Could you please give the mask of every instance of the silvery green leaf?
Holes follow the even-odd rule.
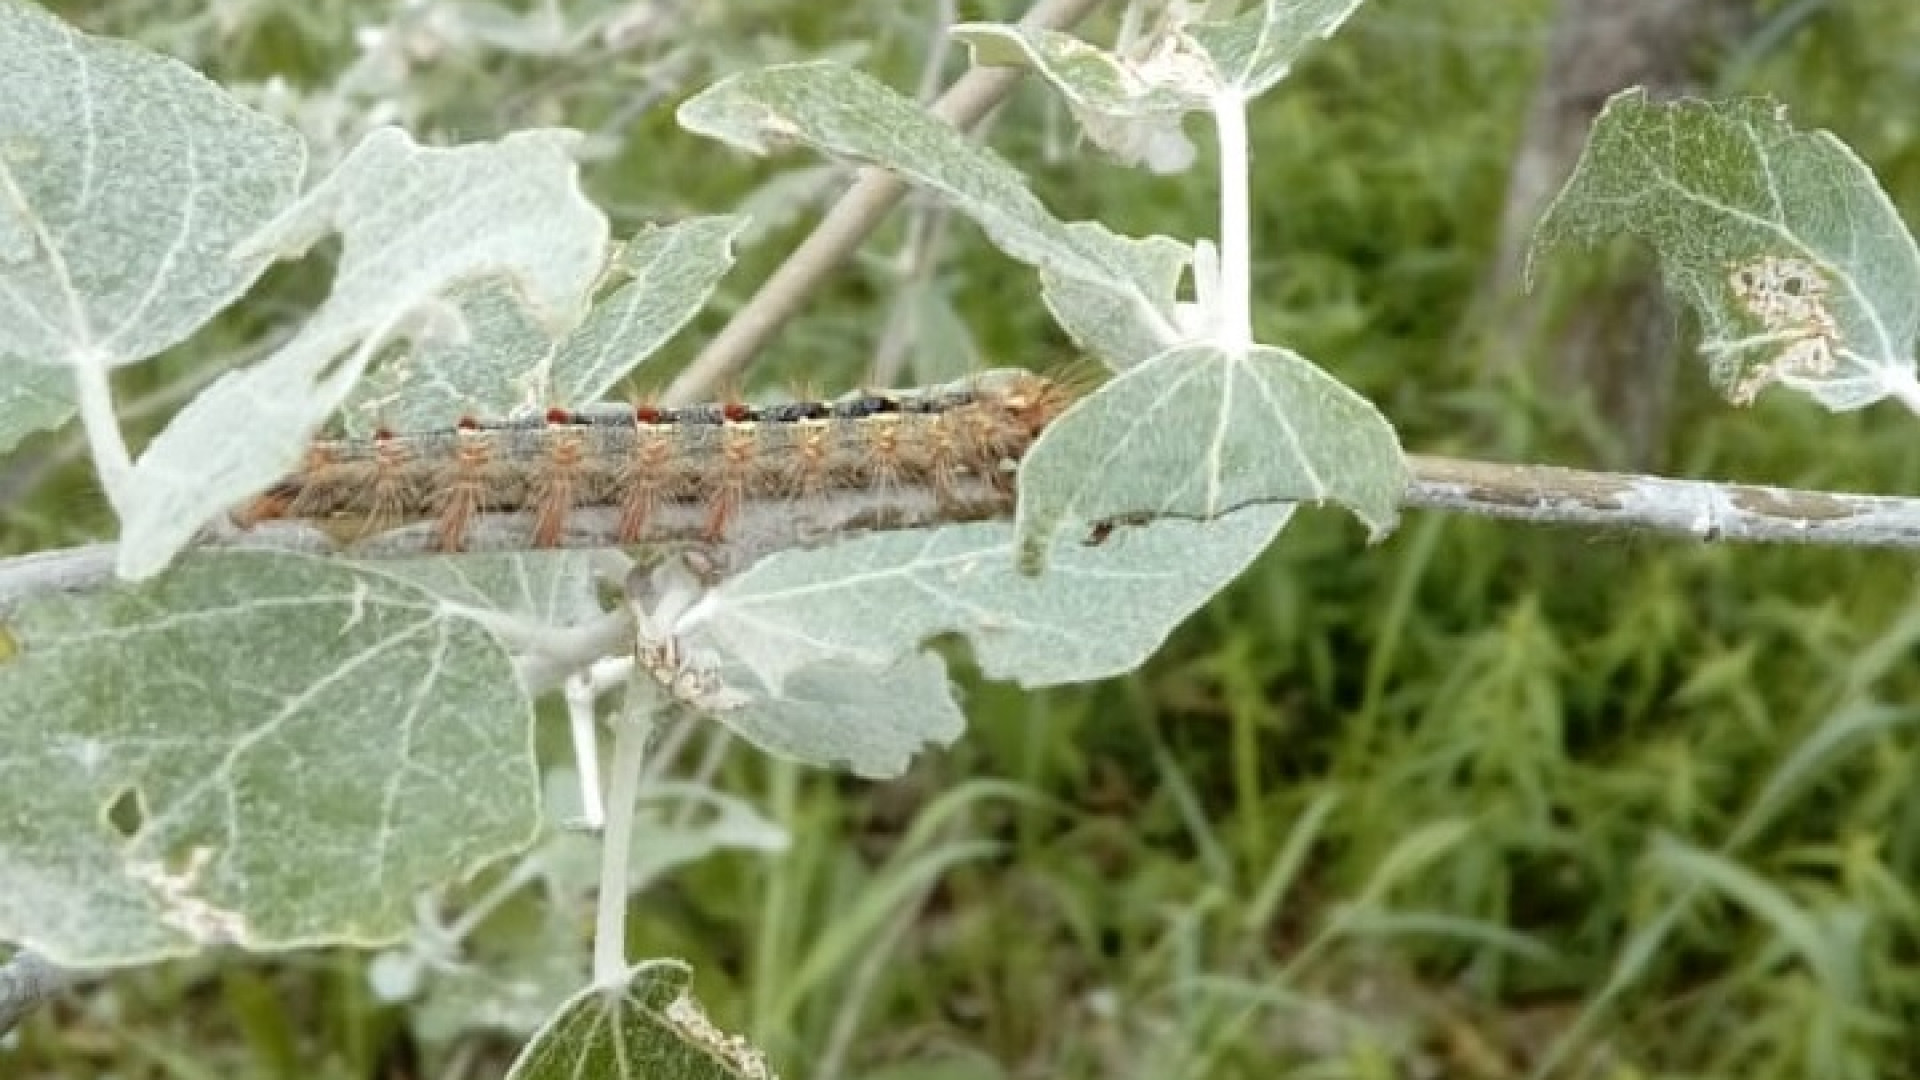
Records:
[[[1296,61],[1317,42],[1332,36],[1364,0],[1262,0],[1246,13],[1224,21],[1197,23],[1185,28],[1184,35],[1207,57],[1221,86],[1244,98],[1256,97],[1287,77]]]
[[[907,307],[902,316],[908,327],[903,346],[907,351],[904,369],[912,385],[928,386],[959,381],[982,369],[985,363],[972,329],[954,305],[952,294],[945,282],[928,280],[908,289],[901,301]]]
[[[628,887],[640,891],[678,868],[726,851],[778,854],[790,846],[790,834],[744,800],[717,789],[683,781],[661,780],[643,784],[636,804]],[[533,853],[549,905],[572,909],[590,901],[600,882],[601,849],[600,834],[577,827],[583,815],[577,774],[570,769],[554,769],[547,777],[545,801],[547,826],[543,841]]]
[[[798,141],[833,154],[886,168],[937,194],[979,224],[1003,252],[1055,275],[1078,280],[1084,287],[1110,291],[1133,310],[1129,318],[1163,348],[1181,339],[1155,299],[1145,294],[1126,263],[1116,262],[1115,245],[1099,243],[1088,229],[1075,230],[1054,218],[1030,191],[1020,173],[993,152],[978,145],[907,98],[855,70],[831,61],[778,66],[728,77],[684,103],[677,114],[683,127],[751,151],[766,152],[772,145]]]
[[[1173,520],[1117,532],[1095,547],[1068,538],[1056,547],[1046,575],[1023,575],[1015,564],[1012,529],[1000,522],[854,537],[823,548],[774,554],[714,590],[679,626],[690,641],[751,672],[751,683],[732,675],[732,683],[771,697],[816,685],[834,664],[865,669],[844,675],[856,679],[899,662],[938,634],[963,633],[986,676],[1034,687],[1095,680],[1132,670],[1152,654],[1179,623],[1237,576],[1276,536],[1292,509],[1278,505],[1207,524]],[[828,731],[770,732],[804,754],[808,745],[846,745],[848,736]]]
[[[717,1031],[688,992],[692,970],[678,960],[652,960],[631,968],[621,985],[586,987],[565,1004],[520,1052],[507,1075],[508,1080],[663,1080],[775,1080],[763,1057],[743,1040]]]
[[[1833,411],[1860,408],[1893,393],[1920,400],[1913,352],[1920,323],[1920,250],[1866,164],[1829,132],[1792,129],[1780,107],[1765,101],[1651,103],[1637,90],[1613,98],[1599,117],[1575,171],[1536,231],[1533,258],[1562,243],[1588,244],[1625,232],[1653,244],[1669,287],[1700,314],[1712,381],[1730,400],[1744,404],[1775,381],[1806,393]]]
[[[576,625],[599,614],[603,610],[596,593],[590,553],[575,551],[541,551],[510,553],[467,553],[458,558],[431,558],[383,561],[369,568],[408,583],[449,604],[515,614],[556,626]]]
[[[1281,81],[1310,46],[1332,35],[1360,5],[1362,0],[1262,0],[1242,15],[1221,21],[1186,23],[1171,17],[1157,33],[1114,54],[1061,31],[1011,24],[971,23],[957,25],[952,32],[972,46],[977,64],[1030,66],[1058,90],[1079,114],[1119,121],[1163,121],[1187,112],[1209,110],[1223,90],[1243,99],[1254,97]]]
[[[421,312],[405,341],[390,348],[352,389],[339,411],[344,432],[363,437],[376,430],[416,431],[446,427],[462,416],[504,417],[550,404],[527,393],[528,383],[515,381],[545,361],[556,343],[522,303],[509,279],[490,277],[459,282]]]
[[[1187,112],[1208,110],[1214,86],[1211,66],[1177,34],[1165,34],[1143,41],[1126,55],[1106,51],[1066,32],[1018,24],[973,23],[956,25],[952,32],[971,46],[976,64],[992,66],[1026,66],[1035,69],[1060,92],[1091,142],[1128,166],[1143,164],[1158,174],[1181,172],[1191,166],[1197,151],[1181,125]]]
[[[533,1033],[589,981],[591,940],[581,925],[580,908],[562,908],[529,898],[527,903],[514,903],[502,916],[502,932],[486,933],[451,963],[416,970],[420,982],[406,1009],[407,1021],[416,1036],[437,1045],[482,1031],[498,1031],[523,1039]],[[419,964],[425,958],[403,952],[386,953],[390,964],[407,961]]]
[[[1133,120],[1114,119],[1090,113],[1079,113],[1077,118],[1088,138],[1110,156],[1125,165],[1143,167],[1157,176],[1173,176],[1189,171],[1198,160],[1198,148],[1179,117],[1156,117]]]
[[[674,870],[724,852],[746,852],[775,855],[785,852],[792,842],[788,830],[765,817],[752,804],[719,790],[686,782],[660,781],[642,787],[634,829],[634,852],[629,868],[631,888],[640,889],[664,878]]]
[[[1022,461],[1017,521],[1023,565],[1037,568],[1051,549],[1057,558],[1059,535],[1138,516],[1215,521],[1244,507],[1281,502],[1338,502],[1356,513],[1377,537],[1392,527],[1407,485],[1407,471],[1393,428],[1370,403],[1290,350],[1255,345],[1242,356],[1207,344],[1178,347],[1107,382],[1049,426]]]
[[[35,432],[60,426],[73,415],[72,376],[66,369],[46,365],[20,364],[0,359],[0,453],[8,452],[27,436]]]
[[[50,596],[22,603],[4,627],[15,648],[0,664],[0,817],[10,822],[0,854],[0,938],[27,943],[74,967],[144,963],[222,943],[258,950],[394,940],[410,930],[414,897],[532,842],[538,823],[538,781],[531,745],[531,711],[503,649],[474,625],[448,614],[435,599],[388,577],[323,560],[255,551],[190,556],[156,582],[82,596]]]
[[[553,402],[574,403],[597,400],[677,333],[703,308],[718,282],[734,262],[734,244],[749,222],[736,214],[689,219],[669,226],[648,226],[623,250],[618,266],[629,280],[597,304],[579,329],[563,345],[552,366]]]
[[[342,250],[331,295],[291,342],[257,366],[221,377],[176,416],[137,463],[123,513],[118,572],[136,580],[156,573],[213,517],[274,481],[297,462],[318,425],[342,403],[377,348],[459,282],[510,275],[528,309],[547,332],[556,335],[577,322],[602,261],[606,235],[605,217],[582,195],[570,151],[577,134],[563,131],[522,131],[493,143],[446,149],[421,148],[401,131],[386,128],[372,135],[329,176],[251,242],[253,251],[297,255],[330,230],[341,233]]]
[[[741,708],[714,713],[712,717],[763,750],[819,767],[842,768],[861,777],[885,781],[903,775],[916,755],[927,748],[950,746],[964,731],[965,723],[941,658],[916,651],[914,639],[899,643],[902,655],[885,664],[865,666],[856,661],[803,666],[769,681],[768,665],[738,660],[720,667],[724,684],[751,692],[755,701]]]
[[[1178,284],[1194,256],[1192,247],[1161,235],[1138,239],[1114,234],[1095,224],[1078,223],[1068,226],[1093,247],[1105,252],[1115,273],[1134,283],[1132,296],[1048,270],[1042,270],[1042,298],[1057,321],[1080,348],[1101,359],[1114,370],[1126,370],[1165,350],[1157,343],[1160,325],[1177,325]]]
[[[235,246],[278,213],[297,192],[306,154],[292,130],[242,107],[218,87],[183,65],[119,41],[81,34],[33,4],[0,2],[0,383],[31,382],[35,391],[0,395],[0,450],[31,430],[60,424],[72,415],[71,367],[108,368],[134,363],[181,341],[248,288],[269,262],[263,254],[236,254]],[[60,377],[28,369],[53,364]]]
[[[598,300],[578,325],[555,337],[546,333],[506,279],[490,279],[457,285],[448,299],[450,332],[415,337],[413,345],[384,360],[356,388],[344,409],[351,430],[441,428],[461,416],[499,416],[595,402],[697,315],[734,259],[732,245],[747,223],[738,216],[712,216],[644,228],[622,251],[612,267],[625,282]]]
[[[1064,31],[1018,24],[990,23],[955,24],[950,33],[970,46],[975,64],[990,66],[1019,66],[1032,68],[1058,90],[1075,110],[1121,119],[1159,117],[1208,110],[1214,88],[1209,69],[1196,63],[1198,56],[1175,48],[1149,48],[1147,55],[1138,59],[1113,53]],[[1172,45],[1175,39],[1165,38],[1162,43]]]

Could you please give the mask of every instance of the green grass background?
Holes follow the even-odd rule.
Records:
[[[896,783],[876,786],[735,751],[719,778],[795,830],[787,858],[722,857],[697,865],[637,901],[631,952],[687,956],[715,1020],[761,1044],[785,1075],[904,1080],[1069,1077],[1863,1078],[1920,1076],[1920,799],[1915,796],[1920,598],[1910,553],[1725,547],[1418,514],[1378,548],[1335,511],[1302,512],[1278,545],[1138,673],[1101,685],[1029,695],[965,677],[970,732]],[[1376,0],[1253,111],[1257,326],[1261,339],[1293,346],[1376,400],[1415,451],[1592,465],[1609,453],[1591,417],[1532,378],[1547,356],[1493,356],[1469,325],[1549,19],[1545,0]],[[817,163],[801,154],[751,161],[677,130],[670,106],[720,74],[767,62],[839,54],[911,92],[932,48],[932,3],[668,3],[660,36],[623,54],[580,42],[540,55],[455,47],[378,92],[336,102],[349,118],[387,99],[429,138],[472,139],[558,122],[597,134],[588,184],[624,230],[647,220],[751,205],[771,216],[708,314],[641,381],[661,385],[799,238],[819,204],[791,175]],[[515,1045],[497,1037],[417,1045],[403,1010],[373,1001],[361,957],[343,952],[260,959],[226,956],[125,975],[34,1018],[0,1062],[23,1076],[347,1078],[497,1075]],[[774,346],[755,377],[838,388],[859,378],[898,304],[917,312],[910,364],[932,369],[965,352],[955,321],[991,361],[1044,365],[1067,355],[1027,273],[954,221],[924,268],[905,267],[900,216]],[[1909,221],[1920,219],[1920,12],[1902,0],[1772,4],[1811,17],[1742,67],[1732,88],[1777,94],[1801,124],[1832,127],[1872,164]],[[1920,426],[1889,406],[1837,418],[1782,393],[1740,412],[1716,401],[1689,360],[1663,459],[1672,474],[1893,492],[1920,489]],[[86,29],[132,36],[232,83],[281,75],[324,107],[363,27],[388,23],[397,10],[365,0],[95,0],[56,7]],[[1028,86],[989,134],[1061,216],[1189,238],[1213,228],[1211,151],[1185,176],[1124,171],[1081,147],[1056,102]],[[284,324],[324,287],[313,267],[289,267],[187,349],[125,376],[136,399]],[[62,467],[0,535],[11,551],[57,544],[106,527],[82,462]],[[967,3],[963,17],[1006,17],[1010,4]]]

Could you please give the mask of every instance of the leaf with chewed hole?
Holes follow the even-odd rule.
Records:
[[[1038,570],[1061,533],[1076,534],[1118,521],[1161,518],[1215,521],[1246,507],[1285,502],[1337,502],[1358,515],[1377,539],[1394,525],[1409,475],[1393,428],[1372,404],[1290,350],[1258,345],[1240,355],[1208,345],[1179,347],[1120,375],[1079,402],[1044,432],[1022,462],[1017,520],[1022,565]]]
[[[292,129],[242,106],[219,87],[180,63],[116,40],[82,34],[32,4],[0,3],[0,384],[0,452],[32,431],[65,422],[73,413],[72,367],[109,368],[135,363],[183,340],[248,288],[270,262],[263,254],[236,254],[235,246],[279,213],[296,195],[305,165],[305,147]]]
[[[625,282],[597,300],[582,321],[563,335],[549,337],[506,280],[490,280],[461,285],[449,298],[452,332],[421,340],[385,359],[358,385],[344,408],[350,430],[363,434],[381,427],[400,431],[444,427],[460,416],[501,416],[595,403],[697,316],[734,260],[733,246],[748,222],[741,216],[720,215],[645,228],[624,246],[612,268]]]
[[[1794,130],[1780,105],[1765,101],[1651,103],[1640,90],[1614,96],[1600,116],[1575,171],[1537,228],[1528,271],[1551,248],[1570,243],[1590,245],[1623,232],[1650,243],[1658,255],[1668,287],[1698,312],[1704,327],[1702,346],[1714,385],[1735,404],[1745,404],[1774,382],[1805,393],[1832,411],[1858,409],[1892,395],[1920,404],[1914,350],[1920,330],[1920,249],[1868,167],[1830,132]]]
[[[61,963],[85,967],[147,963],[221,944],[256,950],[392,941],[412,930],[414,897],[532,842],[540,818],[530,710],[507,655],[491,637],[410,585],[341,563],[282,554],[227,552],[189,557],[157,581],[116,591],[28,600],[8,615],[18,652],[0,668],[0,818],[10,822],[0,853],[0,938],[31,945]]]
[[[1117,531],[1095,546],[1071,538],[1057,545],[1048,574],[1033,578],[1018,571],[1010,526],[988,523],[850,538],[820,549],[773,554],[714,590],[678,626],[690,642],[750,671],[753,682],[733,676],[729,682],[757,695],[808,694],[829,665],[857,665],[867,675],[897,663],[936,635],[963,634],[986,676],[1036,687],[1100,679],[1133,670],[1157,649],[1176,626],[1240,574],[1283,528],[1292,508],[1275,505],[1206,525],[1176,520]],[[811,745],[834,747],[833,758],[861,761],[845,749],[851,737],[870,739],[879,752],[896,753],[903,733],[877,735],[839,724],[827,709],[818,718],[790,717],[797,729],[777,733],[784,751],[808,757]],[[914,714],[932,715],[926,702],[947,689],[943,680],[913,704]]]
[[[664,959],[645,962],[630,969],[619,985],[587,987],[574,996],[522,1050],[507,1074],[508,1080],[691,1080],[775,1080],[763,1056],[743,1039],[718,1031],[690,994],[691,969],[681,961]]]
[[[296,464],[318,426],[341,404],[378,348],[423,315],[444,319],[442,294],[460,282],[509,276],[536,320],[554,335],[577,323],[602,263],[607,228],[604,216],[581,192],[572,153],[577,132],[523,131],[493,143],[445,149],[420,147],[399,130],[383,129],[368,137],[336,170],[251,242],[254,250],[297,255],[330,231],[341,233],[342,249],[331,295],[291,342],[255,367],[221,377],[177,415],[140,458],[128,489],[117,569],[123,578],[140,579],[156,573],[213,517],[274,481]]]
[[[935,193],[975,221],[1004,252],[1042,270],[1112,294],[1143,338],[1164,348],[1182,339],[1163,302],[1142,286],[1135,266],[1112,233],[1090,223],[1073,228],[1053,217],[1033,194],[1019,171],[919,105],[860,72],[834,61],[781,65],[727,77],[684,103],[677,114],[683,127],[756,153],[795,140],[835,155],[883,167]]]

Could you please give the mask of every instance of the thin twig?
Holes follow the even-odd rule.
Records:
[[[58,967],[34,951],[22,949],[0,967],[0,1035],[5,1035],[30,1012],[41,1004],[84,979],[87,973]]]
[[[684,405],[708,395],[717,386],[739,375],[773,336],[799,311],[807,297],[860,246],[906,191],[906,183],[893,174],[868,166],[821,222],[673,382],[662,397],[665,405]],[[932,105],[930,114],[966,132],[1013,91],[1025,71],[1018,67],[978,67],[969,71]],[[1022,21],[1023,25],[1060,29],[1072,27],[1098,6],[1101,0],[1041,0]]]

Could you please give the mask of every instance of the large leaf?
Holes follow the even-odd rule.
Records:
[[[30,431],[64,422],[73,412],[69,373],[32,370],[31,365],[106,368],[134,363],[184,339],[247,288],[270,261],[265,253],[236,254],[235,247],[284,208],[297,191],[305,161],[304,147],[291,129],[246,109],[190,68],[122,42],[80,34],[32,4],[0,0],[0,384],[0,452]],[[24,381],[37,388],[29,395],[13,387]]]
[[[491,638],[409,585],[337,563],[265,552],[193,556],[153,583],[78,597],[48,597],[20,605],[4,628],[16,647],[0,665],[0,819],[9,822],[0,846],[0,938],[31,944],[60,962],[81,966],[141,963],[219,943],[258,949],[392,940],[411,929],[414,897],[531,841],[539,822],[530,711],[505,654]]]
[[[765,152],[772,144],[799,140],[822,151],[883,167],[935,192],[979,224],[1003,251],[1040,269],[1113,294],[1147,338],[1163,349],[1181,338],[1163,300],[1152,295],[1139,279],[1139,268],[1120,238],[1093,224],[1072,228],[1054,218],[1028,189],[1020,173],[997,155],[971,142],[955,128],[929,115],[921,106],[859,72],[833,61],[775,66],[726,78],[681,105],[678,116],[684,127],[755,152]]]
[[[1073,532],[1123,519],[1169,517],[1209,522],[1248,506],[1268,503],[1334,501],[1351,509],[1378,535],[1392,527],[1407,484],[1407,470],[1393,429],[1370,403],[1289,350],[1257,345],[1242,356],[1209,345],[1178,347],[1113,379],[1071,409],[1044,432],[1022,463],[1017,521],[1023,564],[1038,567],[1062,530]]]
[[[331,229],[341,233],[342,251],[331,295],[293,341],[257,366],[221,377],[175,417],[139,460],[124,508],[118,571],[133,580],[155,574],[214,516],[275,480],[296,463],[317,427],[341,404],[383,339],[401,330],[408,319],[436,308],[436,297],[459,281],[509,276],[538,323],[556,335],[580,318],[588,291],[601,267],[606,235],[605,217],[580,193],[571,148],[578,142],[575,132],[523,131],[495,143],[447,149],[421,148],[402,132],[386,128],[370,137],[330,176],[253,241],[256,250],[298,254]]]
[[[551,405],[576,406],[597,401],[697,315],[733,261],[733,244],[747,222],[740,216],[711,216],[643,229],[624,249],[612,269],[627,281],[596,302],[579,325],[562,336],[548,336],[507,280],[491,279],[458,286],[451,298],[459,333],[423,341],[381,365],[359,384],[346,407],[350,430],[413,430],[446,426],[462,415],[503,416],[518,410],[542,410]]]
[[[1920,250],[1870,170],[1830,132],[1793,130],[1780,107],[1765,101],[1650,103],[1639,90],[1612,98],[1599,118],[1575,171],[1537,229],[1532,258],[1569,241],[1587,245],[1625,232],[1653,245],[1669,286],[1700,314],[1712,380],[1731,400],[1744,404],[1775,381],[1804,392],[1834,411],[1861,408],[1893,393],[1920,404],[1913,351],[1920,326]]]
[[[1066,540],[1055,551],[1049,573],[1036,578],[1020,573],[1013,558],[1013,535],[1006,524],[990,523],[852,538],[822,549],[775,554],[719,587],[680,624],[690,641],[752,672],[749,689],[765,696],[799,692],[830,665],[855,665],[851,680],[896,663],[934,635],[964,633],[986,676],[1036,687],[1104,678],[1133,669],[1152,654],[1178,624],[1235,577],[1270,543],[1289,516],[1290,507],[1270,507],[1206,525],[1174,520],[1115,534],[1097,547]],[[816,727],[782,733],[801,753],[811,742],[840,746],[852,727],[835,736],[820,729]]]
[[[717,1031],[688,993],[692,971],[679,961],[654,960],[632,968],[621,985],[582,989],[523,1049],[508,1073],[508,1080],[680,1080],[771,1080],[774,1076],[759,1053],[741,1039]]]

